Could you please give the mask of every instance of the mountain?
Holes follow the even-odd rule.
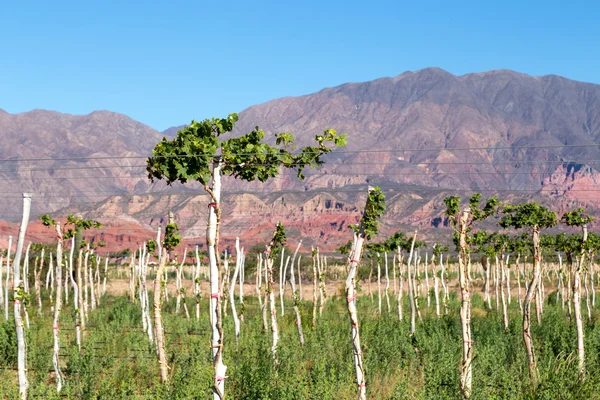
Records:
[[[288,173],[266,184],[248,184],[225,179],[223,235],[244,235],[261,241],[278,220],[286,221],[297,235],[310,236],[333,246],[348,236],[346,226],[359,218],[367,185],[379,184],[386,192],[388,207],[384,231],[414,226],[435,236],[437,227],[444,226],[442,197],[451,193],[469,194],[476,190],[521,202],[532,198],[553,206],[557,211],[583,204],[595,211],[600,205],[600,173],[600,85],[578,82],[556,76],[535,77],[504,70],[455,76],[436,67],[373,81],[345,84],[304,96],[278,99],[242,110],[234,135],[243,134],[257,125],[265,130],[267,139],[273,141],[275,132],[289,131],[295,134],[299,146],[308,144],[315,135],[329,128],[348,133],[348,146],[327,156],[325,166],[300,181]],[[206,210],[204,194],[199,186],[177,187],[166,190],[162,184],[147,184],[142,160],[163,135],[172,137],[181,126],[168,129],[161,134],[122,115],[105,112],[74,116],[38,110],[16,115],[0,112],[0,158],[36,158],[35,168],[39,168],[43,158],[114,157],[109,159],[46,162],[47,170],[31,172],[31,163],[7,163],[0,178],[9,182],[13,198],[0,212],[0,217],[19,215],[18,182],[30,185],[41,197],[35,212],[63,210],[59,213],[78,211],[97,219],[129,215],[149,229],[159,225],[168,208],[174,210],[186,237],[203,236]],[[65,167],[95,167],[83,171],[59,169]]]
[[[76,116],[52,111],[34,110],[16,115],[0,112],[0,161],[0,179],[6,189],[2,196],[3,206],[0,210],[0,219],[15,220],[19,218],[21,207],[20,193],[27,191],[33,192],[32,213],[36,214],[56,210],[70,205],[99,200],[113,194],[147,189],[148,185],[141,166],[155,144],[163,136],[151,128],[123,115],[106,111],[98,111],[85,115]]]

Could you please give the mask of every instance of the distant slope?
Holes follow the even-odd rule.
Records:
[[[385,229],[391,230],[412,225],[424,230],[443,226],[442,196],[459,191],[464,195],[481,190],[485,196],[496,193],[523,201],[534,197],[560,210],[583,204],[595,209],[600,205],[600,146],[600,86],[554,76],[534,77],[510,71],[495,71],[455,76],[435,67],[369,82],[345,84],[304,96],[278,99],[243,110],[234,135],[247,132],[257,125],[264,129],[270,141],[274,132],[289,131],[296,135],[298,145],[307,145],[316,134],[330,127],[349,134],[348,146],[328,156],[326,165],[301,181],[287,174],[266,184],[251,184],[225,180],[226,200],[230,206],[224,224],[223,235],[236,235],[251,231],[254,239],[280,219],[297,227],[298,232],[316,234],[324,240],[346,234],[345,226],[358,218],[367,184],[381,184],[389,198]],[[148,185],[143,165],[144,159],[163,136],[172,137],[182,125],[160,133],[123,115],[101,111],[83,117],[37,110],[27,113],[13,115],[0,111],[0,158],[33,158],[114,157],[109,159],[5,163],[0,175],[12,194],[2,198],[6,205],[0,211],[0,218],[14,218],[20,214],[19,192],[26,189],[39,193],[34,212],[51,211],[66,207],[62,212],[81,210],[96,218],[130,215],[150,226],[156,226],[169,208],[174,210],[187,236],[202,235],[206,208],[194,200],[202,191],[197,187],[176,187],[170,191],[186,191],[190,195],[165,195],[164,185]]]

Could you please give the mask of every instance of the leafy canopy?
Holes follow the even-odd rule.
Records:
[[[474,221],[481,221],[495,214],[498,208],[501,204],[496,195],[486,200],[485,205],[481,209],[481,193],[475,193],[469,199],[469,206],[464,210],[468,212],[466,223],[466,240],[461,247],[459,229],[461,214],[460,206],[461,196],[450,196],[443,199],[446,206],[446,211],[445,213],[448,217],[454,231],[453,242],[457,249],[463,248],[469,252],[469,247],[475,239],[480,246],[488,235],[484,233],[475,236],[471,235],[472,229],[472,225]]]
[[[386,210],[385,197],[380,188],[376,186],[377,187],[370,187],[363,215],[359,224],[350,224],[349,227],[357,234],[363,233],[365,239],[370,240],[371,237],[377,235],[379,224],[379,220],[385,211]]]
[[[272,257],[272,255],[277,253],[281,251],[287,243],[287,239],[285,229],[282,223],[278,222],[271,241],[267,249],[268,250],[268,256]]]
[[[528,204],[512,205],[505,205],[502,211],[504,215],[498,224],[504,228],[512,227],[516,229],[528,227],[536,229],[543,229],[550,228],[556,225],[557,222],[555,213],[543,206],[537,203],[526,203]]]
[[[308,166],[315,167],[323,164],[322,156],[332,151],[332,147],[346,146],[347,135],[338,135],[334,129],[325,130],[322,135],[315,135],[316,145],[306,147],[295,153],[294,138],[292,134],[287,132],[276,134],[276,145],[272,146],[263,141],[265,132],[257,127],[253,131],[242,136],[221,141],[218,137],[232,131],[239,117],[235,112],[226,118],[220,119],[207,119],[201,122],[195,121],[178,132],[176,137],[170,141],[165,138],[155,146],[152,157],[147,159],[148,178],[152,181],[165,179],[170,186],[174,182],[198,181],[206,187],[210,182],[213,163],[220,162],[223,174],[248,181],[258,180],[264,182],[273,177],[277,176],[281,167],[295,170],[300,179],[304,178],[303,170]]]
[[[66,222],[64,225],[65,227],[69,225],[73,226],[76,229],[69,228],[65,231],[63,235],[63,239],[69,239],[73,237],[78,229],[87,230],[93,228],[100,228],[103,226],[100,222],[93,220],[81,219],[76,217],[72,214],[69,214]],[[56,221],[47,214],[44,214],[39,217],[43,225],[48,227],[56,225]],[[84,247],[83,242],[82,243],[82,247]]]
[[[173,222],[166,225],[165,231],[165,235],[163,241],[163,246],[167,251],[171,251],[180,244],[181,240],[181,236],[178,231],[178,224]]]
[[[580,227],[590,223],[595,219],[591,216],[584,214],[584,208],[578,208],[570,212],[564,213],[560,221],[569,226],[575,226]]]

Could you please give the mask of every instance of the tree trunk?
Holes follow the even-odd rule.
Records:
[[[388,314],[389,314],[391,310],[389,294],[390,282],[389,278],[388,261],[387,253],[384,253],[385,261],[385,273],[386,279],[385,294],[387,306],[387,310]]]
[[[75,247],[75,239],[73,236],[71,239],[71,248],[69,258],[69,277],[71,281],[74,290],[73,295],[73,299],[75,318],[76,340],[78,347],[78,351],[81,352],[81,333],[80,322],[81,318],[80,311],[80,300],[79,287],[77,284],[73,275],[73,258]]]
[[[298,257],[298,262],[297,266],[298,270],[298,276],[299,294],[299,300],[302,301],[303,299],[302,283],[301,270],[301,256]]]
[[[294,254],[291,263],[290,279],[290,283],[292,288],[293,306],[296,317],[296,324],[298,332],[300,344],[304,346],[304,339],[302,327],[301,317],[298,306],[299,296],[297,290],[296,292],[294,269],[294,264],[297,253],[302,243],[300,240]]]
[[[274,282],[273,259],[271,255],[271,248],[269,247],[265,257],[266,259],[268,278],[268,287],[267,291],[269,298],[269,307],[271,318],[272,341],[272,345],[271,349],[275,365],[279,364],[278,363],[277,358],[277,347],[279,339],[279,332],[277,320],[275,297],[274,288]],[[283,257],[283,250],[282,255]]]
[[[517,279],[518,291],[518,302],[521,313],[523,313],[523,304],[521,294],[521,289],[520,276],[519,265],[520,253],[519,255],[518,253],[517,258],[515,265],[516,271],[515,271]]]
[[[42,249],[41,255],[39,259],[39,265],[38,263],[38,259],[36,258],[35,268],[34,273],[34,284],[38,306],[38,316],[42,317],[42,309],[41,286],[40,277],[43,265],[44,256],[45,250],[43,247]],[[0,282],[2,277],[1,270],[2,260],[0,257]],[[1,283],[0,287],[2,287]]]
[[[509,324],[507,306],[507,302],[505,294],[505,289],[506,287],[508,292],[506,275],[504,263],[504,257],[502,254],[501,263],[501,288],[500,286],[503,315],[504,329],[507,333],[509,329]]]
[[[12,236],[9,236],[6,264],[6,272],[5,289],[4,294],[5,292],[5,303],[4,301],[5,309],[5,318],[8,322],[9,314],[9,288],[10,266],[10,257],[12,246]]]
[[[459,281],[461,292],[461,299],[460,315],[462,330],[462,359],[460,383],[461,394],[464,399],[470,399],[472,390],[472,366],[473,346],[470,321],[471,321],[471,301],[469,268],[470,260],[466,238],[470,214],[470,210],[464,210],[459,221],[459,255],[458,259],[459,263]]]
[[[200,319],[200,298],[201,294],[200,289],[200,259],[198,246],[196,246],[196,267],[194,275],[194,294],[196,302],[196,320],[199,321]]]
[[[280,303],[282,318],[284,315],[284,301],[285,283],[285,279],[286,273],[285,268],[287,268],[287,262],[284,269],[284,254],[285,252],[283,247],[282,249],[280,258],[279,281],[279,291]]]
[[[530,283],[528,287],[523,306],[524,310],[523,317],[523,337],[527,355],[529,370],[529,374],[533,387],[536,388],[538,384],[539,378],[536,363],[533,340],[531,334],[531,302],[537,291],[537,287],[541,273],[540,231],[538,227],[533,227],[533,242],[534,256],[533,275]]]
[[[225,396],[225,391],[224,391],[227,367],[223,364],[223,347],[224,343],[222,321],[221,292],[219,291],[221,274],[220,265],[218,258],[218,233],[221,216],[220,204],[221,190],[221,165],[218,161],[213,169],[213,186],[210,192],[212,196],[212,203],[209,204],[209,212],[206,237],[209,260],[210,282],[210,288],[211,294],[210,303],[211,325],[212,330],[211,339],[211,347],[213,359],[214,373],[213,400],[223,400]]]
[[[236,341],[236,346],[238,342],[240,334],[240,322],[237,313],[234,296],[235,288],[236,281],[241,267],[242,255],[239,244],[239,239],[240,238],[236,237],[235,247],[236,251],[236,259],[235,268],[233,274],[231,281],[230,279],[231,284],[229,288],[229,299],[231,304],[232,314],[234,321]]]
[[[581,278],[581,274],[585,260],[585,246],[588,235],[587,225],[583,225],[582,230],[582,247],[581,254],[574,272],[573,287],[573,305],[575,317],[577,336],[578,363],[580,380],[585,377],[585,360],[584,337],[584,331],[581,310],[581,304],[580,300],[581,294],[581,287],[580,282]]]
[[[63,378],[60,368],[59,349],[60,351],[59,328],[59,320],[62,298],[61,293],[63,285],[62,284],[62,260],[63,256],[62,243],[63,236],[59,221],[55,224],[57,238],[56,265],[57,292],[54,312],[53,329],[53,364],[57,381],[57,392],[60,392],[63,384]]]
[[[26,372],[26,348],[25,337],[21,312],[21,303],[24,298],[24,292],[20,277],[20,264],[25,236],[30,214],[31,200],[31,194],[23,193],[23,211],[21,225],[20,225],[16,251],[13,265],[14,271],[13,277],[14,307],[14,316],[17,340],[17,360],[18,370],[19,392],[22,399],[27,399],[28,383]]]
[[[381,285],[381,267],[379,259],[379,253],[377,256],[377,279],[378,299],[378,314],[381,315],[382,309]]]
[[[400,321],[404,320],[403,319],[403,293],[404,289],[403,285],[402,266],[402,262],[400,256],[401,250],[399,246],[397,249],[398,267],[398,271],[399,283],[397,295],[398,315]]]
[[[166,268],[167,260],[169,256],[167,251],[164,251],[161,256],[158,269],[157,270],[154,282],[154,308],[155,328],[154,335],[156,339],[156,343],[161,380],[162,384],[168,382],[168,369],[169,369],[166,358],[165,341],[164,330],[162,318],[162,303],[163,297],[162,290],[163,292],[162,277]]]
[[[360,233],[354,235],[354,240],[350,256],[349,271],[345,286],[345,291],[351,326],[351,335],[354,354],[354,364],[356,373],[358,389],[358,400],[366,400],[366,384],[360,340],[359,329],[359,324],[356,303],[356,282],[355,280],[357,268],[361,257],[364,240],[362,228]]]
[[[411,267],[414,249],[414,244],[416,240],[417,232],[415,232],[413,238],[409,255],[407,263],[407,278],[408,288],[409,300],[411,307],[410,336],[414,335],[416,328],[416,305],[414,299],[414,283],[412,277],[412,265]]]
[[[318,293],[317,295],[318,285],[318,278],[315,254],[314,252],[314,248],[312,249],[313,255],[312,254],[313,272],[313,309],[312,324],[313,328],[316,327],[317,317],[317,305],[318,297],[317,299]]]
[[[440,253],[440,258],[441,274],[440,279],[442,286],[444,290],[443,300],[444,312],[445,315],[448,315],[448,299],[449,297],[447,285],[445,284],[444,277],[445,273],[445,269],[443,261],[443,255],[444,254]]]

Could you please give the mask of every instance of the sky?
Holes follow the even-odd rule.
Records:
[[[591,1],[379,1],[179,1],[45,0],[0,2],[0,108],[12,114],[42,108],[73,114],[84,114],[101,109],[122,113],[158,130],[200,119],[223,116],[276,98],[307,94],[344,83],[365,81],[430,67],[440,67],[456,75],[498,69],[509,69],[532,75],[555,74],[578,80],[600,84],[600,23],[600,2]]]

